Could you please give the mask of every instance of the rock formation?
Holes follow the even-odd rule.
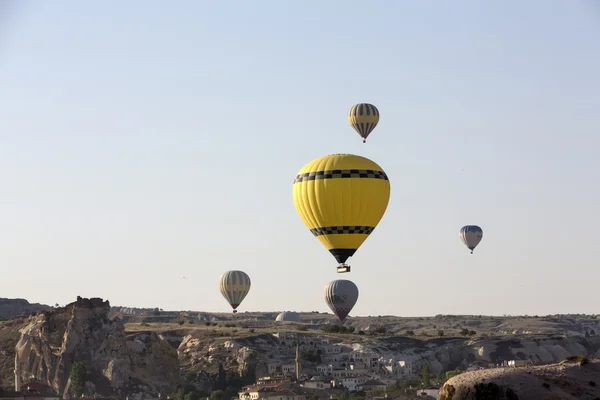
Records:
[[[79,361],[84,364],[87,371],[86,394],[104,396],[127,395],[138,393],[167,393],[175,389],[179,381],[179,370],[176,350],[154,333],[140,333],[128,335],[119,319],[111,320],[107,317],[110,310],[109,302],[98,298],[87,299],[78,297],[77,301],[55,311],[41,313],[31,319],[30,323],[21,330],[21,337],[16,346],[15,367],[15,385],[17,389],[32,378],[51,386],[61,397],[66,398],[69,392],[72,363]]]
[[[571,359],[561,363],[539,366],[530,366],[514,368],[499,368],[467,372],[452,378],[446,382],[440,391],[438,400],[541,400],[547,399],[580,400],[586,399],[593,400],[600,399],[600,361],[596,360],[591,362],[582,357],[571,357]]]
[[[8,319],[23,315],[29,315],[34,314],[40,311],[48,311],[54,309],[50,306],[36,303],[30,303],[24,299],[14,299],[0,298],[0,319]]]

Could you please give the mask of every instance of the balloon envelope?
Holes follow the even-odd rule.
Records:
[[[460,233],[460,238],[465,245],[470,249],[472,254],[475,247],[481,242],[483,235],[483,230],[479,226],[473,225],[468,225],[461,228]]]
[[[276,317],[276,321],[281,322],[298,322],[300,321],[300,317],[297,313],[285,311],[281,313]]]
[[[310,231],[335,258],[339,263],[343,263],[353,255],[375,228],[383,216],[387,208],[390,196],[390,183],[386,174],[378,164],[364,157],[350,154],[334,154],[315,159],[307,164],[298,172],[293,185],[293,199],[295,207],[303,222]]]
[[[224,298],[225,298],[234,310],[239,306],[249,292],[251,285],[250,277],[245,272],[237,270],[231,270],[222,274],[219,279],[219,289]]]
[[[366,142],[366,139],[373,130],[378,124],[380,115],[378,110],[374,105],[367,103],[360,103],[351,107],[348,113],[348,122],[359,135],[363,138],[363,142]]]
[[[346,280],[335,280],[325,285],[325,300],[327,304],[332,311],[342,323],[344,321],[356,303],[358,298],[359,292],[357,286],[352,281]]]

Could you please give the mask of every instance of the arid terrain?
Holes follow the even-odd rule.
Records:
[[[569,357],[582,357],[592,360],[600,354],[600,320],[594,315],[512,316],[457,316],[439,315],[434,317],[404,318],[391,316],[349,317],[343,326],[330,314],[314,312],[301,313],[299,322],[274,322],[278,312],[242,312],[237,314],[201,312],[166,312],[159,309],[137,309],[111,306],[100,299],[78,299],[76,303],[58,308],[40,305],[10,307],[10,300],[3,299],[4,321],[0,323],[0,385],[6,389],[15,385],[15,375],[22,383],[34,377],[62,395],[70,390],[72,360],[80,360],[87,368],[86,394],[118,398],[125,396],[150,397],[182,391],[193,398],[224,390],[226,400],[236,395],[242,386],[254,383],[259,377],[274,376],[295,380],[296,344],[299,348],[300,380],[320,379],[333,382],[337,387],[314,393],[309,396],[339,396],[341,386],[349,395],[364,396],[367,385],[371,382],[380,385],[369,394],[387,393],[398,398],[408,398],[419,387],[441,388],[445,400],[468,399],[459,393],[472,393],[467,388],[483,375],[487,382],[521,374],[529,368],[547,372],[543,379],[555,379],[554,389],[560,387],[561,373],[565,367],[561,362]],[[591,362],[588,371],[597,367]],[[300,385],[297,390],[310,390]],[[455,397],[447,397],[452,389]]]

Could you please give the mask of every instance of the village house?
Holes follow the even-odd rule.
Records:
[[[289,346],[293,343],[295,344],[297,337],[295,333],[285,332],[278,332],[273,334],[274,337],[278,338],[279,342],[280,345]]]
[[[317,387],[309,388],[305,390],[303,386],[293,383],[288,379],[265,377],[260,379],[254,384],[243,387],[239,394],[239,400],[307,400],[307,391],[313,397],[323,398],[323,400],[327,400],[330,396],[328,384],[324,382],[314,381],[316,383],[320,383],[324,386],[312,385]]]
[[[352,364],[350,365],[350,369],[353,373],[358,374],[365,374],[369,372],[370,371],[368,367],[362,363],[358,365],[356,364]]]
[[[388,374],[389,375],[395,375],[406,376],[413,375],[413,363],[405,361],[400,361],[390,360],[388,364],[384,367]]]
[[[317,367],[316,365],[316,370],[319,374],[326,375],[332,370],[332,366],[328,365],[318,365]]]
[[[372,392],[370,391],[379,390],[385,390],[387,386],[383,382],[376,380],[370,380],[361,384],[357,387],[359,391]]]
[[[255,384],[251,385],[244,386],[239,393],[239,400],[253,400],[265,398],[266,394],[279,390],[283,390],[291,382],[286,379],[280,379],[268,377],[263,378],[259,378]]]
[[[333,385],[334,387],[338,388],[340,387],[345,388],[349,391],[359,391],[359,386],[369,381],[371,378],[367,376],[361,375],[363,376],[357,376],[335,379],[334,378]]]
[[[508,367],[516,367],[525,365],[530,363],[530,361],[526,360],[509,360],[507,364],[508,364]]]
[[[329,376],[333,378],[333,379],[337,379],[347,377],[349,377],[353,375],[351,371],[346,369],[335,369],[330,372]]]
[[[298,393],[292,390],[286,389],[275,391],[268,391],[264,393],[264,396],[258,398],[261,399],[276,400],[306,400],[306,396],[304,394]]]
[[[314,378],[305,382],[301,385],[304,387],[312,389],[322,389],[320,390],[330,389],[332,386],[331,382],[320,380],[314,379]]]
[[[321,351],[322,349],[323,354],[329,355],[330,354],[337,354],[341,353],[342,349],[342,347],[337,345],[324,345],[326,346],[321,346]]]
[[[273,375],[277,373],[277,372],[281,372],[281,364],[279,363],[267,363],[267,371],[269,375]]]
[[[296,368],[294,364],[283,364],[281,367],[281,372],[286,376],[290,376],[295,374],[296,370]]]
[[[440,390],[439,388],[431,387],[430,388],[422,389],[423,390],[418,390],[417,393],[418,396],[425,396],[423,397],[429,396],[437,399]]]

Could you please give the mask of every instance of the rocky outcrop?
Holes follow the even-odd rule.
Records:
[[[179,370],[176,350],[156,334],[151,332],[128,335],[119,319],[111,320],[107,317],[111,307],[108,302],[97,298],[87,299],[78,297],[77,302],[51,312],[43,312],[33,318],[21,331],[21,337],[16,346],[15,367],[15,378],[17,388],[33,378],[49,385],[61,396],[66,397],[69,392],[72,364],[78,361],[84,363],[87,373],[86,394],[104,396],[127,395],[138,393],[158,394],[171,392],[179,382]]]
[[[0,387],[7,389],[14,388],[15,346],[20,337],[20,329],[24,327],[28,322],[28,318],[19,318],[0,323]]]
[[[317,374],[316,366],[321,365],[332,365],[336,368],[345,368],[351,361],[352,354],[361,353],[372,359],[376,359],[378,371],[384,376],[390,375],[385,369],[400,361],[409,362],[417,375],[426,363],[432,374],[438,375],[457,368],[465,369],[475,366],[486,368],[494,367],[511,360],[520,360],[525,363],[535,364],[556,363],[569,356],[594,356],[598,351],[600,338],[537,336],[531,335],[520,337],[490,337],[471,340],[459,338],[442,338],[426,340],[403,337],[390,337],[377,340],[348,337],[303,333],[299,336],[302,371],[308,375]],[[289,365],[294,363],[296,334],[282,332],[279,339],[270,334],[241,337],[209,337],[205,335],[191,334],[184,337],[178,349],[181,369],[196,373],[203,371],[215,372],[220,363],[227,371],[233,371],[241,375],[254,374],[259,377],[269,375],[268,365]],[[339,352],[329,352],[331,346],[339,347]],[[390,379],[401,379],[402,375],[391,375]]]
[[[440,392],[437,400],[536,400],[551,399],[574,400],[587,399],[591,400],[600,399],[600,361],[596,360],[588,363],[586,358],[572,357],[572,359],[558,364],[512,368],[500,368],[467,372],[452,378],[445,383]]]
[[[48,311],[53,309],[53,307],[46,305],[35,303],[30,303],[24,299],[14,299],[0,298],[0,319],[10,319],[18,316],[29,315],[35,314],[40,311]]]

